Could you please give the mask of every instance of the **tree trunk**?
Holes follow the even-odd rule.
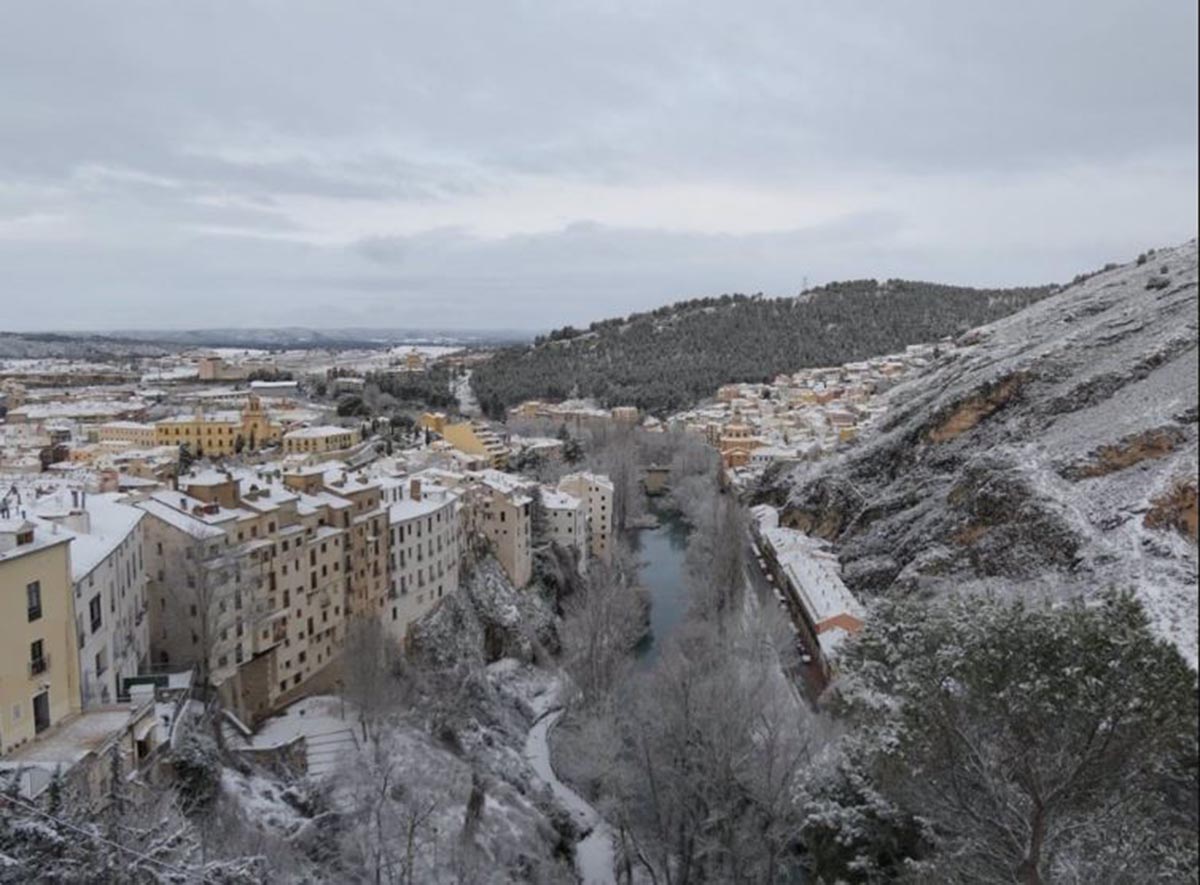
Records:
[[[1031,823],[1030,844],[1027,856],[1022,862],[1018,869],[1018,877],[1024,885],[1043,885],[1040,873],[1040,864],[1045,832],[1045,813],[1041,802],[1036,802]]]

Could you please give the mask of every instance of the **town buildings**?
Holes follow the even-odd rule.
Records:
[[[123,501],[121,493],[91,494],[79,489],[63,489],[35,507],[39,517],[73,534],[70,552],[83,708],[88,709],[115,703],[125,695],[124,680],[138,675],[147,665],[149,658],[143,512]]]
[[[954,343],[945,340],[935,345],[912,345],[902,353],[833,367],[810,368],[779,376],[769,383],[733,383],[719,386],[712,402],[669,417],[668,426],[701,435],[720,454],[727,476],[737,483],[748,483],[776,461],[817,460],[853,442],[862,430],[880,418],[886,407],[882,394],[895,383],[954,350]]]
[[[526,587],[532,576],[532,549],[531,498],[527,489],[528,481],[513,475],[494,470],[486,470],[468,474],[469,484],[467,501],[469,506],[468,530],[487,540],[493,553],[513,585],[518,588]]]
[[[329,425],[311,426],[290,431],[283,436],[283,449],[285,454],[308,455],[322,455],[351,448],[360,441],[361,435],[356,429]]]
[[[351,501],[329,496],[319,488],[316,495],[296,492],[277,478],[231,473],[180,478],[180,490],[157,492],[140,505],[148,514],[150,640],[153,658],[159,665],[198,667],[245,721],[257,721],[291,697],[299,695],[306,681],[318,675],[337,658],[345,634],[347,570],[362,565],[348,554]]]
[[[817,663],[824,681],[828,682],[836,672],[838,651],[847,638],[861,630],[866,611],[841,580],[839,561],[827,544],[800,531],[780,526],[777,511],[768,505],[753,507],[755,536],[766,568],[792,614],[792,620],[802,635],[802,645],[816,653]]]
[[[154,424],[144,422],[126,421],[113,421],[100,424],[97,429],[98,438],[100,442],[106,442],[125,443],[138,448],[149,448],[158,444],[158,433]]]
[[[7,381],[8,404],[28,407],[14,423],[0,423],[0,581],[5,609],[0,627],[0,769],[29,764],[22,789],[36,794],[60,765],[98,790],[112,771],[96,761],[119,755],[122,776],[146,760],[165,735],[153,710],[154,686],[192,680],[198,698],[220,697],[225,710],[251,728],[302,695],[333,690],[340,678],[346,633],[353,618],[377,618],[400,643],[409,642],[415,623],[459,590],[464,557],[491,552],[515,587],[527,587],[533,576],[532,479],[497,469],[509,465],[509,441],[483,423],[434,416],[424,424],[435,439],[387,459],[358,429],[333,426],[328,400],[304,401],[298,383],[222,384],[253,372],[253,358],[193,355],[159,357],[141,378],[123,369],[120,385],[77,390]],[[612,533],[612,486],[605,478],[578,473],[544,489],[549,539],[575,551],[582,572],[592,556],[606,557]],[[540,438],[524,441],[523,450],[546,461],[562,458],[562,440]],[[409,353],[398,371],[419,371]]]
[[[418,423],[421,428],[437,434],[454,448],[466,454],[483,458],[492,469],[501,470],[507,467],[510,451],[506,444],[497,433],[481,422],[477,421],[467,421],[451,422],[444,413],[427,413],[422,415]]]

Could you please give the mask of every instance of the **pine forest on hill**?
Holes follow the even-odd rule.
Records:
[[[570,397],[592,397],[605,406],[631,404],[658,415],[694,403],[727,382],[768,380],[778,374],[810,366],[831,365],[895,352],[911,344],[934,341],[998,319],[1030,305],[1055,290],[1049,286],[1002,289],[978,289],[911,281],[866,279],[833,283],[793,298],[732,295],[681,302],[648,312],[593,323],[585,330],[564,327],[539,338],[531,345],[506,348],[472,374],[472,386],[485,413],[499,418],[507,407],[527,399],[561,400]]]

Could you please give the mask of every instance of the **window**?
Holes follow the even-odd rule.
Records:
[[[48,658],[45,656],[43,640],[39,639],[34,641],[30,645],[30,663],[29,667],[31,676],[35,676],[45,672],[48,668]]]
[[[26,584],[28,621],[32,622],[42,618],[42,605],[40,585],[39,580]]]
[[[102,624],[102,609],[101,594],[96,594],[89,602],[89,610],[91,631],[93,634],[99,631]]]

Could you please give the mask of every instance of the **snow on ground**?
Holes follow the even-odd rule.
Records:
[[[358,748],[357,723],[353,710],[339,698],[331,696],[314,696],[295,702],[278,715],[266,720],[249,742],[254,748],[271,748],[283,746],[303,735],[306,742],[307,764],[309,776],[319,778],[332,772],[347,754],[355,752]]]
[[[611,829],[594,807],[575,791],[558,779],[553,769],[549,743],[549,733],[564,712],[557,704],[558,692],[555,688],[536,695],[533,700],[543,711],[530,730],[524,748],[524,756],[538,777],[549,786],[554,796],[569,812],[581,831],[587,834],[576,844],[576,869],[583,885],[604,885],[615,882],[614,870],[615,856]]]

